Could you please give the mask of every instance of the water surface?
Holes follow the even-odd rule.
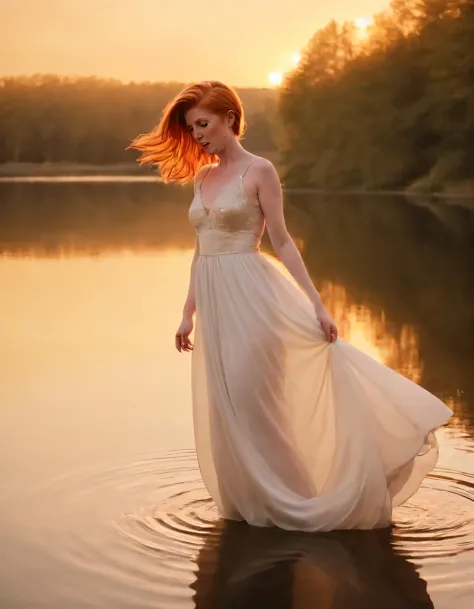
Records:
[[[466,208],[440,203],[411,203],[396,197],[327,197],[291,194],[286,197],[287,223],[314,280],[345,339],[435,393],[455,410],[450,424],[440,432],[441,457],[437,467],[407,504],[397,510],[392,530],[310,534],[261,529],[221,521],[200,480],[193,445],[190,385],[190,354],[178,354],[173,344],[187,289],[195,236],[187,220],[190,190],[140,182],[103,182],[46,181],[37,183],[0,183],[0,287],[2,298],[0,325],[0,566],[0,606],[4,609],[108,608],[303,609],[314,607],[331,609],[404,608],[470,609],[474,604],[474,471],[473,290],[471,278],[474,214]],[[264,240],[265,255],[272,256],[270,243]]]

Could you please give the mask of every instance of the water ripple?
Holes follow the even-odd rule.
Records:
[[[51,578],[55,573],[62,586],[49,586],[44,598],[48,607],[68,606],[135,607],[194,607],[196,578],[202,579],[222,553],[224,526],[202,483],[194,450],[183,450],[144,456],[126,464],[91,468],[57,478],[29,495],[22,509],[32,505],[39,506],[30,516],[24,536],[40,553],[44,569]],[[433,585],[445,590],[462,585],[466,594],[473,594],[474,558],[464,558],[474,549],[474,475],[439,467],[427,478],[418,493],[406,504],[395,511],[395,524],[390,533],[390,552],[410,560]],[[255,533],[256,544],[243,550],[248,562],[250,554],[260,570],[267,560],[275,565],[298,556],[319,564],[324,556],[324,569],[334,560],[334,577],[340,577],[350,567],[341,563],[348,552],[357,554],[352,540],[360,539],[344,532],[316,536],[269,529]],[[233,544],[241,543],[247,534],[240,529]],[[356,557],[355,564],[367,562]],[[359,532],[365,539],[371,533]],[[28,598],[24,597],[24,606],[28,606]],[[206,607],[219,608],[209,602]],[[38,553],[33,553],[34,560],[38,561]],[[452,603],[452,609],[463,606]]]
[[[459,472],[445,468],[437,468],[425,481],[421,490],[404,506],[396,511],[396,544],[400,551],[417,561],[458,555],[474,549],[474,474]]]

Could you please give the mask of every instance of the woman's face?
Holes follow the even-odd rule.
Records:
[[[186,112],[185,117],[186,122],[190,135],[210,154],[219,154],[225,147],[230,138],[234,136],[231,126],[234,119],[232,113],[227,116],[222,116],[198,106]]]

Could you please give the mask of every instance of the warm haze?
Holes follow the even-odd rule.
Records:
[[[330,2],[315,2],[311,0],[296,0],[290,3],[285,0],[241,0],[237,4],[220,0],[181,0],[174,2],[153,0],[2,0],[0,6],[1,39],[0,76],[52,72],[61,75],[95,75],[123,80],[184,81],[207,79],[220,79],[236,86],[266,86],[270,83],[278,84],[281,74],[292,67],[299,51],[316,31],[333,18],[339,21],[357,19],[379,11],[389,3],[383,0],[334,0]]]

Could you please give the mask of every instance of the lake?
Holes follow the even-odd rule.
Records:
[[[390,196],[331,196],[291,193],[285,195],[287,224],[326,306],[338,325],[340,336],[439,396],[455,411],[450,424],[439,432],[440,463],[409,502],[396,510],[393,529],[312,534],[253,528],[241,523],[222,523],[200,480],[193,444],[190,380],[191,354],[178,354],[173,344],[188,286],[195,237],[186,217],[192,191],[140,180],[0,182],[0,287],[3,305],[0,320],[0,542],[0,606],[4,609],[158,608],[238,609],[399,609],[404,608],[471,609],[474,605],[474,287],[473,276],[474,211],[462,206]],[[262,250],[279,268],[267,237]]]

